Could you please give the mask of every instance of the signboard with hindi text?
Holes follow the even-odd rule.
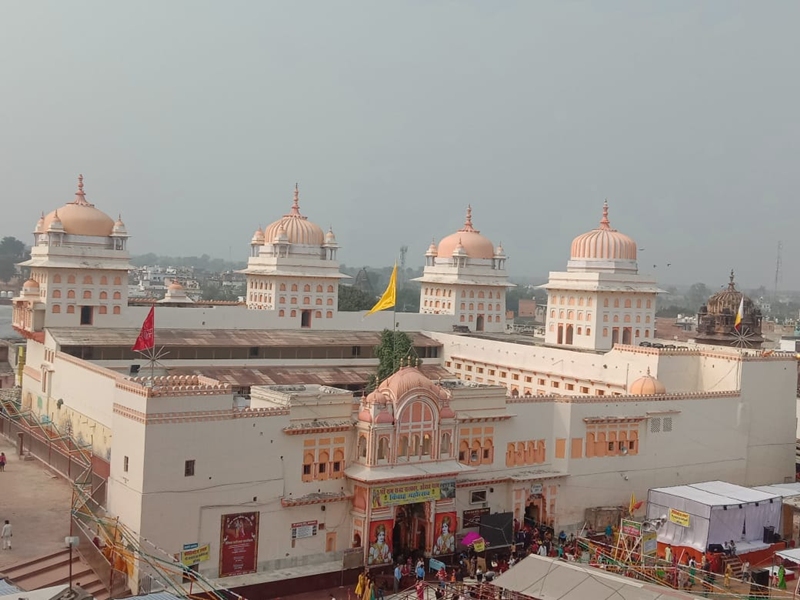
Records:
[[[689,513],[670,508],[668,516],[669,521],[680,526],[685,527],[690,527],[690,515]]]
[[[642,531],[642,527],[641,523],[635,521],[623,519],[621,523],[621,532],[626,535],[637,537],[641,536]]]
[[[185,544],[181,553],[181,561],[183,565],[190,566],[195,565],[210,560],[211,549],[210,544],[205,544],[201,545],[197,543],[193,543],[191,544]]]
[[[372,489],[372,507],[377,508],[438,500],[444,497],[439,482],[421,482],[416,483],[376,488]],[[445,491],[445,495],[449,493],[449,487]]]
[[[654,531],[647,531],[642,534],[642,553],[646,555],[655,555],[657,552],[657,533]]]

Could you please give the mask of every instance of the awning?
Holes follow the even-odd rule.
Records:
[[[776,552],[776,554],[782,558],[792,561],[792,562],[800,564],[800,548],[793,548]]]
[[[400,479],[429,478],[437,476],[454,478],[463,473],[476,471],[473,467],[452,460],[426,463],[410,464],[399,464],[382,467],[368,467],[361,465],[351,465],[345,469],[345,475],[350,478],[367,483],[376,483]]]

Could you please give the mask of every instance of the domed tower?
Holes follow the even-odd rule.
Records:
[[[35,226],[31,259],[19,265],[31,268],[31,279],[38,284],[38,294],[35,299],[31,293],[23,294],[14,300],[13,324],[24,335],[30,336],[42,331],[44,327],[71,327],[88,326],[113,327],[123,323],[127,307],[129,259],[127,244],[129,236],[121,217],[116,221],[87,201],[84,188],[83,175],[79,176],[74,200],[39,218]]]
[[[247,305],[249,309],[276,311],[279,317],[286,320],[286,327],[310,327],[318,320],[322,323],[334,317],[338,308],[338,281],[347,276],[340,273],[337,257],[339,247],[332,228],[326,233],[300,212],[299,189],[296,184],[291,211],[264,229],[257,229],[250,242],[250,255],[247,268],[241,272],[247,275]]]
[[[604,202],[600,226],[573,239],[566,272],[550,272],[548,283],[544,287],[548,292],[547,320],[545,340],[548,344],[571,346],[595,350],[608,350],[618,343],[634,345],[654,337],[656,296],[659,291],[653,278],[638,274],[636,242],[628,236],[612,228],[610,223],[608,202]]]
[[[474,331],[505,331],[505,302],[506,288],[514,286],[508,282],[505,266],[507,258],[501,244],[496,248],[490,240],[473,227],[472,210],[468,205],[465,222],[462,228],[441,240],[437,247],[433,242],[425,254],[426,262],[422,277],[414,280],[421,281],[420,312],[427,314],[447,314],[455,316],[458,324],[465,326]]]
[[[761,328],[762,315],[758,308],[751,299],[736,289],[734,279],[734,272],[731,271],[729,283],[727,288],[711,296],[698,312],[697,334],[694,340],[700,344],[705,344],[747,348],[760,348],[764,340]]]

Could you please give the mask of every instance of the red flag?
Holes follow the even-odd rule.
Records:
[[[135,344],[133,345],[132,350],[141,352],[146,350],[153,349],[155,344],[155,333],[154,329],[155,325],[154,318],[154,307],[152,307],[144,321],[139,335],[136,340]]]

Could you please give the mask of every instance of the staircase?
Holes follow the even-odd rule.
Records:
[[[4,578],[23,590],[28,591],[65,584],[69,584],[70,549],[65,549],[59,552],[14,564],[3,569],[0,578]],[[110,594],[103,583],[87,563],[83,561],[78,552],[72,551],[72,582],[88,592],[97,600],[109,600]]]
[[[742,576],[743,564],[739,557],[735,555],[733,556],[723,555],[722,560],[722,574],[724,575],[726,569],[728,564],[730,564],[732,569],[732,576],[734,579],[741,580]]]

